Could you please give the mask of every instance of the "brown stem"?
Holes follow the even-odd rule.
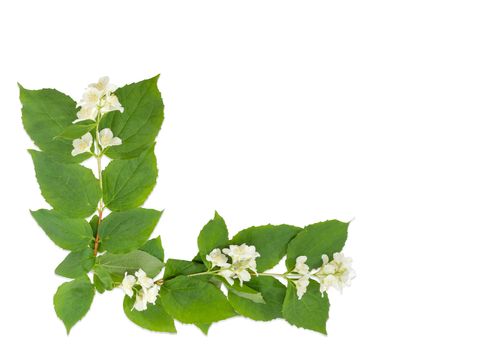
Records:
[[[99,208],[98,207],[98,212],[99,214],[98,219],[98,223],[97,230],[96,234],[94,247],[94,251],[93,255],[96,256],[98,251],[100,239],[99,233],[101,221],[102,221],[103,210]]]

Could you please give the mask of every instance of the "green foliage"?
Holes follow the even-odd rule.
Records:
[[[282,310],[283,316],[290,324],[307,329],[313,330],[326,335],[326,323],[328,319],[329,303],[327,296],[322,297],[319,291],[319,284],[315,282],[311,281],[306,292],[300,300],[298,299],[295,286],[290,282],[288,286]]]
[[[71,250],[79,250],[87,247],[93,238],[93,234],[90,225],[83,219],[79,219],[66,217],[53,210],[40,209],[36,211],[31,211],[31,214],[38,224],[55,244],[64,249]]]
[[[82,276],[88,273],[94,267],[95,259],[92,248],[84,248],[84,249],[77,251],[70,252],[67,256],[58,266],[55,270],[55,273],[61,276],[68,278],[77,278]]]
[[[164,251],[162,245],[161,238],[159,235],[159,237],[152,239],[148,240],[143,246],[138,249],[145,252],[146,252],[160,260],[162,262],[164,262]]]
[[[150,209],[137,208],[121,212],[113,212],[102,220],[99,230],[101,241],[101,250],[106,250],[112,253],[127,253],[142,246],[150,236],[158,222],[163,212]]]
[[[266,303],[261,293],[261,292],[251,288],[245,284],[241,285],[237,280],[232,285],[228,283],[224,284],[229,291],[228,296],[233,294],[253,302],[254,303],[264,304]]]
[[[54,209],[67,216],[84,218],[89,216],[95,212],[98,202],[101,197],[101,190],[98,182],[91,170],[80,165],[57,162],[46,153],[30,150],[31,155],[35,166],[36,175],[42,194],[45,199]]]
[[[257,251],[260,253],[260,257],[256,259],[257,265],[257,270],[260,272],[273,268],[282,258],[286,253],[288,242],[302,229],[297,227],[288,225],[264,225],[266,226],[251,227],[241,231],[232,238],[231,243],[238,245],[244,243],[255,246]]]
[[[210,263],[205,259],[206,255],[210,253],[214,248],[221,248],[226,246],[228,242],[228,232],[227,227],[223,218],[216,212],[214,218],[207,223],[203,228],[200,233],[197,240],[199,251],[201,258],[205,265],[210,266]]]
[[[102,173],[103,185],[103,199],[106,207],[114,211],[121,211],[136,208],[143,204],[152,191],[155,185],[157,177],[157,167],[156,158],[154,154],[154,147],[152,146],[142,153],[139,157],[128,160],[116,160],[111,162]]]
[[[158,298],[155,304],[147,304],[147,310],[141,311],[133,310],[134,300],[126,295],[123,305],[124,311],[129,320],[141,327],[148,330],[160,332],[176,333],[176,330],[173,318],[166,312],[161,302],[160,298]]]
[[[75,157],[71,156],[72,145],[69,140],[55,138],[68,128],[76,118],[76,102],[68,96],[54,89],[30,90],[26,89],[19,85],[20,93],[20,98],[22,105],[22,121],[26,131],[37,146],[43,151],[60,161],[72,163],[77,163],[86,159],[90,156],[84,153]]]
[[[127,85],[116,90],[115,92],[120,102],[125,108],[123,113],[115,112],[111,112],[106,115],[101,122],[101,128],[110,128],[116,135],[122,139],[122,145],[109,148],[106,154],[110,157],[116,159],[125,159],[137,157],[142,151],[148,148],[154,143],[155,139],[158,134],[164,118],[163,102],[157,86],[158,75],[150,79]]]
[[[67,334],[68,334],[73,326],[86,315],[92,303],[94,295],[94,289],[87,275],[74,280],[61,284],[54,296],[54,305],[56,314],[63,322],[66,328]]]
[[[193,277],[179,276],[166,282],[161,288],[161,296],[164,307],[171,316],[181,322],[199,324],[210,323],[218,321],[234,316],[236,314],[223,293],[215,286],[209,283]]]
[[[253,278],[250,282],[246,282],[245,285],[261,294],[264,301],[263,303],[257,303],[236,293],[228,293],[228,299],[233,307],[239,314],[257,321],[268,321],[273,319],[282,317],[282,307],[286,293],[286,289],[285,286],[274,278],[269,276],[260,276]]]
[[[55,137],[55,139],[60,139],[73,140],[80,137],[89,132],[95,129],[97,124],[91,120],[88,120],[80,122],[71,125],[65,128],[60,134]]]
[[[102,266],[98,265],[94,267],[94,280],[97,281],[96,289],[100,292],[102,293],[102,291],[107,290],[112,290],[113,288],[113,281],[110,272]]]
[[[164,265],[160,260],[146,252],[140,250],[136,250],[126,254],[119,254],[105,253],[97,258],[97,264],[103,267],[118,280],[121,280],[126,272],[133,274],[141,268],[149,277],[155,277],[162,269]]]
[[[295,265],[295,261],[298,256],[304,255],[308,258],[306,263],[309,267],[314,268],[318,267],[322,264],[321,256],[326,253],[331,259],[334,253],[342,250],[347,238],[348,223],[341,222],[337,220],[330,220],[307,226],[288,244],[286,264],[288,269],[292,269]]]
[[[168,259],[165,264],[164,279],[168,280],[180,275],[188,275],[203,272],[207,270],[206,266],[202,264],[191,261],[182,260],[174,259]]]

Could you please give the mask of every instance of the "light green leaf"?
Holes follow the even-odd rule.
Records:
[[[288,242],[302,229],[297,227],[288,225],[264,225],[266,226],[251,227],[241,231],[234,236],[231,240],[231,244],[239,245],[244,243],[255,246],[260,255],[256,260],[257,264],[257,271],[262,272],[272,268],[279,262],[286,253]]]
[[[264,304],[266,303],[262,295],[262,293],[249,287],[248,285],[244,284],[241,287],[240,282],[236,281],[232,286],[228,282],[224,283],[229,292],[229,296],[233,294],[241,298],[246,299],[255,303]]]
[[[207,261],[205,257],[215,248],[222,248],[226,246],[228,242],[228,232],[227,227],[223,218],[216,212],[214,218],[207,223],[203,228],[200,233],[197,240],[199,250],[202,260],[208,268],[210,266],[210,262]]]
[[[163,262],[164,260],[164,251],[162,245],[161,238],[160,236],[153,239],[148,240],[143,246],[138,249],[145,252],[146,252]]]
[[[115,135],[122,139],[122,145],[110,147],[106,153],[109,157],[116,159],[125,159],[137,157],[143,151],[153,144],[164,119],[164,107],[161,96],[157,86],[158,75],[150,79],[127,85],[116,90],[115,93],[124,108],[124,112],[111,112],[104,116],[101,122],[101,129],[106,127],[111,129]]]
[[[41,228],[44,230],[46,234],[55,244],[64,249],[71,250],[79,250],[88,246],[93,237],[92,231],[90,225],[86,220],[82,219],[68,218],[53,210],[40,209],[36,211],[31,211],[31,214]]]
[[[31,155],[34,163],[37,179],[43,196],[48,203],[56,210],[65,215],[72,217],[87,217],[96,211],[98,202],[101,197],[101,193],[98,181],[91,170],[80,165],[63,163],[55,161],[46,154],[38,151],[30,150]]]
[[[160,297],[154,304],[147,304],[147,309],[143,311],[132,310],[135,300],[125,295],[123,306],[126,316],[133,322],[142,328],[154,331],[161,332],[176,333],[176,330],[173,318],[167,313],[161,303]]]
[[[82,121],[75,124],[72,124],[65,128],[59,135],[55,136],[55,139],[60,139],[73,140],[79,138],[89,132],[96,128],[96,123],[91,120],[85,120],[87,121]]]
[[[103,219],[100,225],[99,232],[101,240],[101,251],[106,250],[113,253],[126,253],[132,250],[137,249],[143,245],[151,235],[161,216],[162,212],[150,209],[137,208],[121,212],[113,212]]]
[[[167,312],[174,318],[183,323],[190,323],[199,324],[215,322],[221,320],[231,317],[235,315],[234,311],[224,294],[218,288],[211,284],[194,277],[179,276],[175,278],[165,282],[161,288],[160,292],[163,305]]]
[[[245,283],[245,285],[256,291],[260,292],[264,300],[264,303],[256,303],[235,293],[229,293],[228,297],[231,304],[238,313],[246,317],[259,321],[268,321],[273,319],[282,317],[282,306],[286,294],[286,290],[285,286],[273,277],[265,276],[261,276],[257,277],[253,277],[251,281]]]
[[[90,154],[82,154],[74,157],[70,154],[73,148],[70,140],[58,139],[54,139],[75,121],[77,111],[75,102],[68,96],[54,89],[30,90],[26,89],[19,85],[20,93],[20,98],[22,105],[22,121],[26,131],[37,146],[42,150],[48,153],[60,161],[72,163],[78,163],[88,158]]]
[[[94,267],[94,279],[96,279],[97,277],[98,283],[98,291],[102,289],[107,290],[112,290],[114,286],[113,285],[113,281],[111,275],[108,270],[106,270],[103,266],[99,265],[98,265]]]
[[[328,319],[329,303],[327,296],[322,297],[319,289],[319,285],[317,282],[311,281],[305,293],[300,300],[298,299],[295,286],[292,282],[289,283],[282,310],[283,316],[289,323],[295,326],[316,331],[326,335],[326,323]]]
[[[195,324],[196,327],[200,329],[203,333],[203,334],[208,335],[208,332],[211,325],[211,323],[207,323],[209,324]]]
[[[322,265],[322,255],[327,254],[331,259],[334,253],[342,250],[347,238],[348,223],[341,222],[337,220],[331,220],[307,226],[288,244],[286,266],[290,271],[295,265],[295,261],[298,256],[307,256],[307,260],[306,264],[311,268],[316,268]]]
[[[92,303],[94,295],[94,289],[87,275],[74,280],[61,284],[54,296],[54,305],[56,314],[63,322],[66,328],[68,334],[73,326],[86,315]]]
[[[106,270],[113,276],[115,281],[120,281],[126,272],[133,274],[140,268],[145,271],[148,276],[155,277],[162,269],[164,265],[159,259],[141,250],[136,250],[126,254],[117,254],[105,253],[97,258],[97,264],[104,268]]]
[[[202,264],[191,261],[182,260],[174,259],[168,259],[165,264],[164,279],[167,280],[175,277],[181,275],[188,275],[203,272],[207,270],[206,266]]]
[[[84,275],[88,273],[93,267],[95,262],[95,258],[92,249],[87,247],[81,250],[77,251],[70,252],[67,256],[58,266],[55,270],[55,273],[61,276],[69,278],[76,278]]]
[[[155,186],[158,172],[154,150],[154,146],[151,146],[138,157],[130,160],[114,160],[106,167],[102,174],[103,184],[103,197],[105,205],[113,211],[121,211],[136,208],[143,205]]]

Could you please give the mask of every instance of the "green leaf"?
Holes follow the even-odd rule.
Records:
[[[297,227],[288,225],[264,225],[266,226],[251,227],[241,231],[234,236],[231,241],[231,244],[239,245],[244,243],[255,246],[260,255],[256,260],[257,264],[257,271],[262,272],[272,268],[279,262],[286,253],[288,242],[302,229]]]
[[[108,270],[101,266],[102,265],[98,265],[94,267],[94,278],[99,280],[98,281],[99,289],[101,289],[101,287],[105,290],[112,290],[114,286],[113,285],[113,281],[111,275]]]
[[[138,249],[145,252],[146,252],[163,262],[164,260],[164,251],[162,245],[161,238],[160,236],[153,239],[148,240],[143,246]]]
[[[255,303],[264,304],[266,303],[262,295],[262,293],[249,287],[248,285],[244,284],[241,287],[240,282],[236,281],[232,286],[228,282],[224,283],[229,292],[228,296],[229,295],[233,294],[241,298],[246,299]]]
[[[164,264],[157,258],[141,250],[136,250],[126,254],[116,254],[106,253],[98,257],[97,264],[107,270],[110,274],[114,276],[116,281],[121,280],[126,272],[133,274],[140,268],[145,271],[148,276],[155,277],[162,269]]]
[[[68,164],[55,161],[46,154],[38,151],[30,150],[31,155],[34,163],[37,179],[43,196],[48,203],[56,210],[65,215],[72,217],[87,217],[96,211],[98,202],[101,197],[101,192],[98,181],[91,170],[78,164]]]
[[[317,282],[311,281],[305,293],[300,300],[298,299],[295,286],[291,281],[289,283],[282,310],[283,316],[289,323],[295,326],[316,331],[326,335],[326,323],[328,319],[329,305],[328,297],[322,297],[319,289],[319,285]]]
[[[91,228],[88,222],[83,219],[68,218],[53,210],[40,209],[36,211],[31,211],[31,214],[38,224],[55,244],[64,249],[71,250],[79,250],[88,246],[93,237]]]
[[[231,317],[235,315],[234,311],[224,294],[218,288],[211,284],[194,277],[180,276],[165,282],[160,291],[163,304],[167,312],[174,318],[183,323],[190,323],[199,324],[215,322],[221,320]]]
[[[124,108],[124,112],[110,112],[102,118],[100,128],[110,128],[116,136],[122,139],[122,145],[110,147],[106,153],[110,158],[119,159],[125,159],[137,157],[143,151],[153,144],[164,119],[164,107],[161,96],[157,86],[158,75],[150,79],[127,85],[116,90],[115,93]]]
[[[311,268],[316,268],[322,265],[321,255],[326,254],[332,259],[334,253],[342,250],[347,238],[348,223],[341,222],[337,220],[331,220],[307,226],[288,244],[286,266],[290,271],[295,265],[295,261],[298,256],[307,256],[307,260],[306,264]]]
[[[142,328],[154,331],[161,332],[176,333],[176,330],[173,318],[167,313],[161,303],[160,298],[158,298],[155,304],[147,304],[147,309],[143,311],[132,310],[135,302],[132,298],[125,296],[123,306],[126,316],[133,322]]]
[[[81,250],[77,251],[70,252],[67,256],[58,266],[55,270],[55,273],[61,276],[68,278],[76,278],[84,275],[88,273],[93,267],[95,262],[95,258],[92,249],[87,247]]]
[[[137,208],[122,212],[112,212],[101,222],[99,231],[101,242],[101,251],[106,250],[113,253],[126,253],[132,250],[137,249],[143,245],[151,235],[163,212],[150,209]]]
[[[205,265],[191,261],[182,260],[174,259],[168,259],[165,264],[164,279],[167,280],[175,277],[181,275],[188,275],[203,272],[208,270]]]
[[[90,154],[82,154],[74,157],[70,154],[73,148],[71,141],[54,138],[68,128],[76,118],[77,111],[75,102],[68,96],[54,89],[30,90],[26,89],[19,85],[20,93],[20,98],[22,105],[22,120],[25,130],[36,145],[42,150],[48,153],[60,161],[72,163],[77,163],[89,158]]]
[[[61,284],[54,296],[54,305],[56,314],[63,322],[66,328],[68,334],[73,326],[86,315],[92,303],[94,295],[94,289],[87,275],[74,280]]]
[[[195,324],[195,326],[199,328],[205,335],[208,335],[208,332],[211,325],[211,323],[207,323],[209,324]]]
[[[86,121],[82,121],[75,124],[72,124],[65,128],[59,135],[55,136],[55,140],[60,139],[73,140],[79,138],[89,132],[96,128],[96,123],[90,119]]]
[[[227,227],[223,218],[216,212],[214,218],[207,223],[203,228],[200,233],[197,240],[199,250],[202,260],[206,266],[210,267],[210,262],[207,261],[205,257],[215,248],[221,248],[225,247],[228,243],[228,232]]]
[[[97,234],[99,223],[99,219],[98,215],[93,215],[89,222],[89,223],[91,227],[93,234],[94,238]]]
[[[238,313],[246,317],[259,321],[268,321],[273,319],[282,317],[282,306],[286,293],[286,289],[284,285],[274,278],[269,276],[259,276],[244,284],[245,285],[261,293],[265,303],[256,303],[235,293],[229,293],[228,297],[231,304]]]
[[[103,184],[103,197],[105,205],[113,211],[121,211],[136,208],[143,205],[155,186],[158,172],[157,167],[156,158],[154,154],[154,145],[137,157],[129,160],[114,160],[106,167],[102,174]]]

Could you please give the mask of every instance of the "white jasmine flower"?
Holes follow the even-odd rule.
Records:
[[[144,288],[151,288],[153,285],[154,287],[154,282],[152,278],[147,277],[146,273],[141,269],[140,269],[136,272],[135,273],[136,278],[137,276],[138,284],[139,284]]]
[[[83,106],[77,113],[77,119],[73,122],[76,122],[84,120],[96,120],[98,112],[98,111],[96,107],[88,106]]]
[[[109,83],[109,77],[105,76],[100,78],[99,78],[98,82],[90,84],[89,87],[92,87],[98,89],[103,94],[111,93],[115,91],[116,90],[116,86],[112,84]]]
[[[112,94],[107,94],[103,100],[101,106],[101,113],[105,113],[118,110],[122,113],[123,113],[124,109],[120,103],[116,95]]]
[[[221,276],[225,278],[227,282],[231,285],[235,284],[234,283],[233,277],[235,276],[235,273],[232,271],[228,269],[223,269],[225,270],[221,270],[217,273]]]
[[[154,284],[153,286],[147,289],[143,288],[144,293],[147,303],[155,304],[156,301],[158,296],[159,290],[159,286],[158,286]]]
[[[143,311],[147,309],[147,298],[146,298],[144,289],[143,289],[139,291],[138,292],[136,296],[136,300],[134,304],[133,308],[138,311]]]
[[[246,268],[242,269],[239,269],[235,271],[236,275],[234,276],[237,277],[239,279],[241,287],[243,284],[243,282],[247,282],[251,280],[251,276],[249,272],[248,272]]]
[[[93,140],[92,135],[89,133],[84,134],[81,138],[73,140],[72,145],[73,145],[72,156],[76,156],[83,153],[88,152],[90,152]]]
[[[309,274],[309,266],[306,264],[307,258],[306,256],[299,256],[296,258],[296,262],[295,267],[293,271],[298,273],[302,275],[305,275]]]
[[[318,273],[316,274],[320,280],[320,291],[323,295],[328,289],[328,288],[333,287],[341,292],[342,292],[344,287],[350,286],[351,280],[355,277],[355,273],[351,266],[352,259],[344,256],[343,253],[335,253],[331,262],[328,262],[328,257],[323,258],[323,264]]]
[[[129,296],[129,297],[133,297],[133,288],[136,283],[136,278],[132,275],[127,275],[125,272],[125,276],[123,280],[122,281],[121,286],[125,294]]]
[[[233,263],[240,261],[250,260],[251,259],[255,259],[260,256],[260,254],[256,252],[256,250],[255,246],[250,246],[243,243],[243,244],[239,246],[235,245],[230,245],[229,248],[225,248],[224,247],[223,252],[228,255],[232,258]]]
[[[90,87],[85,90],[85,91],[82,97],[82,98],[77,105],[77,106],[90,107],[98,107],[101,99],[104,95],[104,93],[98,89],[94,87]]]
[[[122,144],[122,140],[120,138],[116,137],[113,136],[113,132],[108,128],[107,128],[100,130],[98,136],[99,142],[102,148],[104,149],[110,146],[115,146],[120,145]]]
[[[206,260],[212,263],[212,268],[216,266],[221,267],[229,267],[230,265],[227,261],[229,260],[228,259],[226,255],[222,254],[221,249],[217,248],[211,251],[207,256],[206,254]]]
[[[303,276],[297,280],[294,280],[294,285],[295,283],[298,299],[300,300],[307,290],[307,288],[310,282],[310,279],[308,275],[305,275]]]

